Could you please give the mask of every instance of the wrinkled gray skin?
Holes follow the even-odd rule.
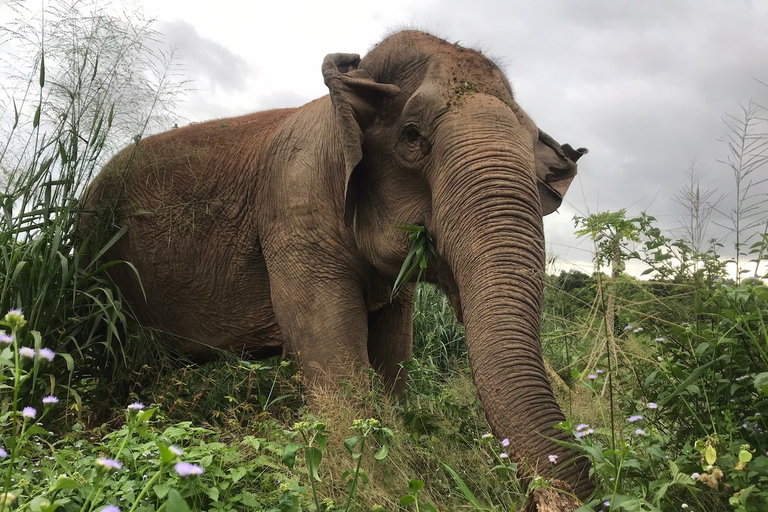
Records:
[[[550,454],[559,454],[556,474],[584,498],[592,491],[587,462],[545,438],[568,439],[552,426],[564,419],[545,374],[539,335],[544,247],[542,216],[555,210],[576,171],[575,161],[584,151],[560,145],[536,127],[514,100],[509,83],[497,66],[481,54],[413,30],[390,35],[361,60],[354,54],[327,55],[321,71],[331,94],[295,109],[276,110],[188,126],[150,137],[115,157],[85,194],[86,207],[115,227],[127,225],[127,231],[106,257],[131,261],[140,274],[146,298],[127,264],[113,267],[112,275],[142,322],[172,332],[182,339],[178,349],[203,358],[215,347],[258,355],[280,350],[298,360],[308,383],[333,380],[372,365],[397,392],[403,389],[405,375],[399,364],[410,358],[412,341],[412,285],[390,303],[392,284],[410,247],[405,232],[394,228],[406,223],[424,225],[436,244],[438,260],[431,262],[427,278],[445,290],[464,325],[475,382],[491,427],[498,438],[510,438],[514,455],[545,477],[551,474]]]

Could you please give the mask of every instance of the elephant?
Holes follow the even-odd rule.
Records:
[[[389,35],[364,56],[339,52],[325,56],[321,72],[330,94],[303,105],[194,124],[145,138],[114,156],[83,194],[84,216],[124,232],[105,257],[133,264],[111,266],[110,274],[141,323],[170,332],[179,339],[177,348],[192,357],[209,358],[215,349],[237,350],[255,357],[280,353],[297,361],[307,385],[328,383],[362,368],[374,368],[397,394],[403,391],[406,377],[401,363],[410,359],[412,347],[413,282],[393,297],[392,286],[410,249],[408,233],[396,227],[408,224],[423,226],[436,251],[422,278],[443,288],[463,326],[475,385],[494,435],[512,440],[512,455],[525,463],[529,475],[552,476],[554,469],[547,456],[557,454],[556,476],[582,500],[593,490],[588,461],[554,440],[567,441],[571,437],[553,426],[565,419],[552,393],[541,352],[540,321],[545,254],[542,216],[557,210],[577,170],[576,161],[587,151],[560,144],[538,128],[516,102],[509,82],[497,65],[481,53],[415,29]]]

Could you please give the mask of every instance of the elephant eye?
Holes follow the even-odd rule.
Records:
[[[404,138],[409,142],[413,143],[418,141],[422,137],[419,131],[415,125],[409,125],[404,128],[403,133]]]

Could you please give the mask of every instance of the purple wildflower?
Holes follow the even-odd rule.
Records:
[[[630,417],[629,417],[627,421],[631,423],[635,422],[644,418],[643,417],[642,415],[634,415]]]
[[[122,468],[122,464],[116,460],[103,457],[96,458],[96,465],[103,469],[116,471]]]
[[[59,402],[59,400],[56,396],[51,395],[44,397],[42,400],[43,404],[50,405],[55,404]]]
[[[5,331],[0,331],[0,343],[7,344],[9,344],[13,342],[13,335],[10,335],[4,332]]]
[[[32,359],[35,357],[35,352],[33,348],[27,347],[22,347],[20,348],[19,349],[19,354],[20,356]]]
[[[593,374],[589,374],[588,377],[588,379],[592,380],[596,380],[597,379],[597,375]]]
[[[548,458],[549,462],[554,463],[556,462],[559,456],[556,454],[552,454],[548,456]]]
[[[635,430],[635,434],[639,436],[641,436],[645,435],[645,431],[642,429],[639,428]]]
[[[510,443],[509,439],[507,438],[506,438],[502,440],[501,445],[504,447],[508,447]]]
[[[589,425],[584,423],[577,425],[576,430],[579,431],[583,430],[589,427]]]
[[[22,415],[23,417],[29,419],[33,419],[36,417],[37,413],[36,409],[30,406],[28,406],[23,408]]]
[[[654,409],[658,408],[658,404],[654,402],[650,402],[647,404],[647,408],[650,409]]]
[[[632,325],[628,325],[626,326],[625,326],[623,330],[625,331],[625,332],[630,330],[634,328],[633,327]]]
[[[114,505],[107,505],[100,510],[100,512],[120,512],[120,508],[118,506]]]
[[[52,362],[55,356],[56,355],[54,351],[48,348],[43,348],[38,351],[38,356],[43,358],[50,362]]]
[[[128,412],[133,412],[135,413],[139,411],[144,409],[146,407],[140,402],[135,402],[133,403],[128,405],[127,408]]]
[[[181,476],[199,475],[204,473],[204,469],[200,466],[186,462],[178,462],[174,467],[175,471]]]
[[[508,458],[508,454],[503,452],[499,454],[499,456],[501,459],[505,459]]]
[[[2,448],[0,448],[0,458],[4,458],[7,457],[8,454],[6,450]]]

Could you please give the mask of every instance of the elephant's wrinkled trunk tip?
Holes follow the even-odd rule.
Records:
[[[577,162],[579,158],[588,153],[588,148],[583,148],[573,149],[570,144],[565,144],[561,146],[561,147],[566,157],[572,161]]]

